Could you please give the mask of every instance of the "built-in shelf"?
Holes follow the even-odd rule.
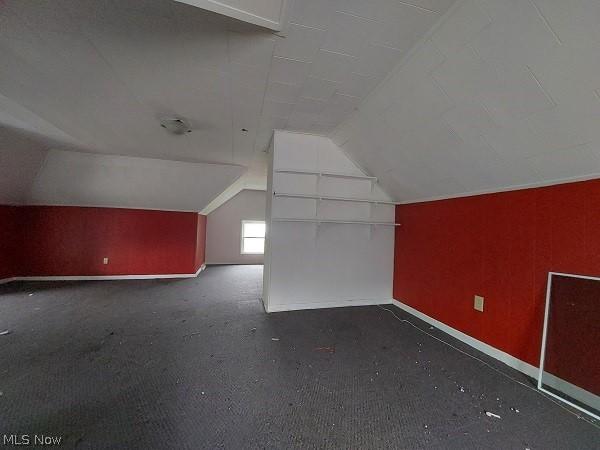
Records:
[[[324,200],[335,201],[356,202],[363,203],[380,204],[395,205],[398,203],[391,201],[378,200],[370,199],[350,198],[344,197],[328,196],[318,195],[304,194],[282,193],[275,192],[273,196],[277,197],[294,198]]]
[[[383,226],[399,226],[402,225],[398,223],[384,222],[355,221],[349,220],[344,220],[322,219],[314,219],[292,218],[273,218],[272,221],[283,222],[294,222],[317,223],[348,224],[374,225]]]
[[[280,173],[296,174],[307,175],[312,175],[328,177],[359,179],[374,181],[377,181],[377,178],[364,175],[359,175],[339,173],[331,172],[311,171],[307,170],[287,169],[277,169],[273,172]]]

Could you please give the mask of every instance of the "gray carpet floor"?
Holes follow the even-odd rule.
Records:
[[[478,357],[526,386],[522,385],[394,317],[391,313],[377,306],[265,314],[260,303],[262,266],[209,266],[197,279],[81,282],[17,283],[0,286],[0,331],[10,329],[10,334],[0,336],[0,436],[15,434],[61,436],[63,448],[141,448],[145,449],[250,448],[349,448],[558,449],[600,449],[600,429],[528,388],[533,381],[469,348],[389,305],[396,315]],[[486,416],[487,411],[500,415],[500,419]]]

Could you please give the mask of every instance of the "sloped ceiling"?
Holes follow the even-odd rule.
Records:
[[[370,173],[378,177],[389,193],[401,201],[417,201],[580,179],[600,177],[600,2],[593,0],[460,0],[440,23],[369,97],[356,113],[335,130],[332,138]]]
[[[81,152],[202,163],[239,165],[249,170],[241,187],[264,187],[266,171],[264,153],[274,128],[280,128],[322,134],[329,132],[350,114],[454,1],[450,0],[294,0],[289,7],[288,22],[280,35],[172,0],[5,0],[0,3],[0,93],[6,100],[0,122],[13,128],[26,110],[29,119],[45,125],[34,132],[53,140],[41,148],[63,149],[55,140]],[[184,136],[169,136],[158,124],[160,118],[181,115],[191,120],[194,131]],[[3,159],[14,149],[2,147]]]
[[[241,166],[183,162],[154,159],[93,154],[67,151],[51,150],[46,157],[42,167],[36,177],[29,195],[28,204],[97,206],[187,211],[200,211],[214,198],[243,174],[244,170]]]
[[[31,187],[46,155],[47,140],[37,138],[22,132],[0,127],[0,204],[21,204],[27,201]]]

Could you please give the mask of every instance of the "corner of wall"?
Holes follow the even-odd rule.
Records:
[[[196,216],[196,244],[195,253],[194,270],[197,271],[201,269],[205,265],[206,259],[206,230],[207,216],[199,213]]]

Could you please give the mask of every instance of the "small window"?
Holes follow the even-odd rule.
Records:
[[[242,221],[241,246],[241,254],[264,254],[265,232],[265,221],[249,221],[245,220]]]

